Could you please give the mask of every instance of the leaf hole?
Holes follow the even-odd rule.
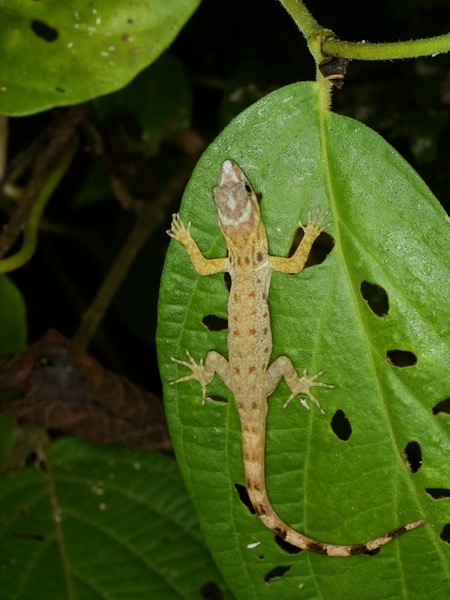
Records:
[[[393,349],[395,350],[389,350],[386,354],[389,362],[393,365],[401,368],[413,366],[417,363],[417,357],[412,351]]]
[[[44,471],[46,471],[47,470],[45,462],[42,459],[36,452],[32,451],[27,454],[27,455],[25,459],[25,465],[26,467],[30,467]]]
[[[381,548],[376,548],[372,550],[369,550],[363,553],[364,556],[374,556],[380,553]]]
[[[208,396],[210,400],[214,401],[215,402],[228,404],[228,399],[222,396],[216,395],[212,395],[212,394]]]
[[[442,413],[450,414],[450,398],[447,398],[441,401],[433,407],[432,412],[435,415]]]
[[[250,513],[251,514],[255,514],[255,510],[250,500],[250,498],[248,494],[247,488],[241,484],[235,483],[235,488],[238,494],[240,501],[246,506]]]
[[[361,295],[368,306],[374,314],[381,317],[387,315],[389,308],[389,301],[387,292],[383,287],[375,283],[373,283],[363,280],[360,286]]]
[[[344,412],[340,409],[338,409],[333,416],[330,423],[332,430],[339,440],[346,441],[350,438],[352,432],[352,428],[350,423]]]
[[[292,555],[296,555],[303,551],[303,550],[287,542],[278,536],[275,536],[275,541],[280,548],[284,551]]]
[[[44,534],[42,533],[35,532],[21,531],[12,531],[11,534],[12,537],[17,538],[25,539],[35,541],[42,542],[46,539]]]
[[[450,524],[446,524],[443,528],[440,535],[441,539],[445,542],[450,544]]]
[[[266,574],[264,577],[264,581],[269,584],[275,579],[278,579],[282,577],[287,573],[291,571],[291,566],[277,566]]]
[[[306,268],[323,263],[328,255],[332,250],[334,246],[334,239],[331,235],[324,231],[317,237],[314,243],[305,265]],[[291,257],[299,246],[304,235],[304,231],[299,226],[294,236],[292,244],[288,253],[288,257]]]
[[[21,507],[17,507],[13,508],[13,513],[21,517],[25,517],[28,516],[29,512],[29,508],[27,507],[19,506]]]
[[[38,36],[43,39],[47,42],[54,42],[59,36],[58,30],[48,25],[44,22],[39,20],[33,20],[31,23],[31,30]]]
[[[203,598],[206,600],[223,600],[224,596],[222,591],[216,583],[212,581],[210,581],[201,586],[200,590],[199,590],[201,598]]]
[[[214,315],[207,315],[202,319],[202,323],[206,326],[209,331],[224,331],[228,329],[228,320]]]
[[[231,288],[231,277],[229,273],[227,272],[225,273],[224,274],[224,280],[225,286],[228,292],[230,292]]]
[[[37,453],[33,451],[32,451],[27,454],[25,461],[25,466],[32,467],[37,467],[39,463],[39,459]]]
[[[425,492],[429,494],[432,498],[438,500],[446,498],[450,498],[450,489],[442,488],[425,488]]]
[[[412,473],[416,473],[420,469],[422,465],[422,455],[421,448],[418,442],[412,441],[405,446],[404,453],[406,461],[407,466]]]

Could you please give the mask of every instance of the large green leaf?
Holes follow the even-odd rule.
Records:
[[[8,0],[0,0],[0,53],[2,57],[2,67],[0,77],[0,113],[11,115],[24,115],[44,110],[50,107],[74,104],[114,91],[124,86],[142,69],[153,62],[172,41],[199,4],[200,0],[143,0],[139,2],[127,2],[123,0],[97,0],[93,3],[82,0],[48,0],[42,1],[16,0],[12,3]]]
[[[134,451],[119,447],[98,447],[87,445],[79,440],[65,438],[52,445],[44,470],[29,467],[2,480],[0,487],[0,585],[2,600],[18,599],[27,600],[77,600],[159,598],[166,600],[197,599],[205,598],[205,591],[213,589],[219,594],[223,584],[205,545],[174,461],[155,453]]]
[[[238,415],[229,393],[216,376],[208,391],[212,395],[227,397],[229,403],[209,401],[202,407],[199,383],[190,381],[171,386],[167,383],[188,372],[168,359],[172,356],[183,358],[187,347],[198,361],[212,348],[226,355],[226,332],[202,320],[210,315],[225,319],[227,296],[223,275],[197,278],[181,243],[171,242],[161,286],[158,340],[168,419],[177,457],[213,555],[237,598],[331,598],[335,599],[447,598],[450,593],[450,532],[450,508],[448,471],[450,416],[436,406],[450,395],[450,378],[448,374],[450,319],[448,314],[450,233],[448,219],[428,188],[407,163],[377,134],[354,121],[323,109],[316,83],[290,85],[267,96],[237,117],[205,152],[185,192],[180,214],[192,223],[192,233],[207,257],[223,256],[225,249],[211,195],[223,159],[232,158],[241,165],[256,190],[263,193],[261,207],[272,255],[287,255],[299,219],[305,221],[309,210],[329,208],[334,247],[323,263],[294,276],[274,274],[270,296],[275,356],[287,354],[299,370],[307,367],[310,374],[324,369],[323,381],[336,384],[336,389],[316,392],[327,412],[324,416],[314,407],[308,412],[296,402],[281,408],[289,393],[283,382],[270,399],[267,442],[267,477],[269,493],[278,514],[295,528],[322,541],[345,544],[363,542],[410,521],[426,516],[429,523],[392,541],[376,555],[335,558],[304,552],[289,554],[240,500],[234,484],[244,484]]]

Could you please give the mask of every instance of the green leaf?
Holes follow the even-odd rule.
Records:
[[[122,0],[70,1],[49,0],[45,1],[15,0],[12,7],[10,0],[0,0],[0,52],[2,56],[2,69],[0,77],[0,113],[16,116],[30,114],[56,106],[76,104],[123,87],[142,69],[153,62],[173,40],[199,4],[199,0],[144,0],[140,2],[126,2]]]
[[[201,599],[205,588],[223,588],[223,584],[204,544],[191,506],[173,460],[155,453],[134,451],[119,447],[94,447],[75,439],[65,438],[52,445],[44,470],[28,468],[4,478],[0,487],[0,585],[2,600],[17,598],[24,600],[58,600],[65,598],[75,600],[140,598]]]
[[[269,400],[266,468],[269,495],[279,515],[296,529],[321,541],[345,544],[364,542],[408,522],[425,516],[429,523],[390,542],[377,555],[334,558],[306,552],[288,553],[240,500],[234,484],[244,485],[238,416],[230,394],[216,376],[209,388],[209,394],[228,398],[228,403],[209,401],[202,407],[200,387],[195,381],[167,385],[188,370],[169,361],[172,355],[182,359],[187,348],[198,361],[213,349],[226,356],[226,331],[210,330],[203,320],[208,315],[226,319],[227,294],[223,276],[197,277],[182,245],[173,241],[168,252],[160,294],[158,341],[168,420],[178,461],[213,555],[236,598],[290,598],[377,599],[381,598],[442,599],[450,594],[450,534],[450,498],[436,498],[438,489],[448,490],[449,414],[434,407],[450,395],[448,364],[450,339],[448,250],[450,246],[448,218],[425,184],[396,151],[374,132],[356,122],[323,110],[317,84],[305,83],[287,86],[263,98],[235,119],[204,153],[186,190],[180,211],[184,221],[192,221],[192,234],[207,257],[224,256],[225,248],[211,195],[222,161],[230,157],[241,165],[256,191],[262,193],[261,211],[266,224],[271,255],[287,255],[300,218],[304,223],[310,210],[329,209],[334,247],[323,263],[296,275],[274,274],[270,297],[275,356],[288,355],[299,372],[306,367],[310,374],[324,370],[321,380],[337,386],[315,392],[328,414],[324,416],[314,407],[308,412],[296,402],[281,408],[290,393],[283,381]],[[347,440],[336,425],[347,417],[352,432]]]
[[[26,331],[25,306],[22,295],[8,277],[2,276],[0,279],[0,354],[11,354],[19,352],[24,348],[26,341]],[[15,419],[5,415],[0,414],[0,467],[2,466],[10,454],[14,439]]]
[[[25,305],[22,295],[8,277],[2,276],[0,279],[0,354],[12,354],[20,351],[25,347],[26,339]]]

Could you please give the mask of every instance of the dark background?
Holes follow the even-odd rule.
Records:
[[[205,0],[169,50],[183,65],[191,98],[191,128],[206,144],[213,140],[234,114],[266,93],[288,83],[315,78],[315,67],[302,36],[289,16],[277,0]],[[79,325],[81,312],[87,307],[131,227],[135,218],[121,209],[107,185],[99,179],[96,202],[80,206],[73,201],[96,158],[89,150],[89,127],[81,131],[86,146],[46,211],[37,253],[29,264],[11,275],[24,295],[28,309],[29,341],[33,341],[50,327],[54,327],[70,338]],[[437,57],[386,62],[351,62],[343,89],[334,93],[334,110],[362,121],[383,135],[418,171],[445,207],[450,203],[449,132],[450,80],[448,54]],[[130,272],[89,349],[108,367],[159,393],[160,389],[154,341],[159,278],[168,241],[164,232],[170,221],[169,209],[165,226],[158,228]],[[446,0],[380,0],[364,3],[328,0],[317,0],[306,4],[322,26],[332,29],[341,40],[378,42],[406,40],[448,33],[450,24],[450,2]],[[147,201],[164,186],[167,179],[184,161],[169,139],[151,156],[138,156],[124,148],[112,155],[121,171],[123,181],[135,195]],[[11,119],[11,157],[19,155],[48,123],[50,116],[46,113],[30,117]],[[94,110],[89,116],[114,149],[114,136],[119,130],[117,123],[97,124]],[[227,99],[236,89],[244,89],[241,106],[231,105]],[[178,208],[180,198],[175,198],[172,209]]]

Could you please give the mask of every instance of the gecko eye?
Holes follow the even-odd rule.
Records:
[[[245,189],[249,195],[251,194],[252,190],[249,184],[245,184]]]

